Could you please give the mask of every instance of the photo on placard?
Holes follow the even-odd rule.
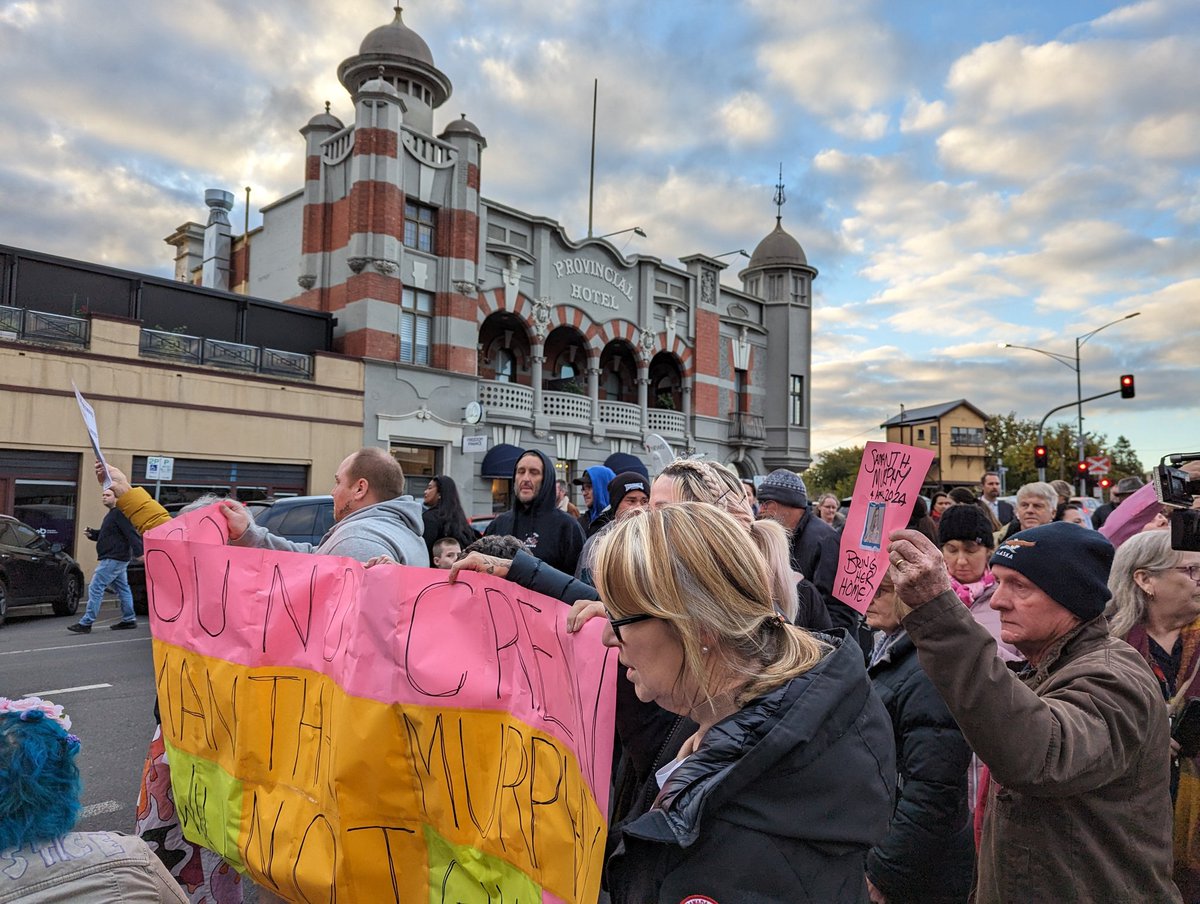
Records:
[[[882,546],[884,519],[887,503],[883,502],[872,502],[868,504],[860,546],[864,548],[879,551]]]

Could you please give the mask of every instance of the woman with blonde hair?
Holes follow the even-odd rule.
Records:
[[[1143,656],[1158,680],[1172,720],[1177,720],[1189,700],[1200,698],[1200,552],[1173,550],[1169,531],[1155,531],[1136,534],[1118,546],[1110,573],[1109,586],[1112,596],[1105,613],[1110,623],[1110,633],[1125,640]],[[1172,740],[1171,789],[1174,802],[1174,880],[1185,901],[1200,901],[1200,756],[1180,757],[1178,744]]]
[[[618,524],[602,541],[594,571],[609,621],[603,640],[620,650],[620,661],[637,698],[690,720],[695,729],[653,778],[658,789],[651,804],[614,827],[615,848],[608,864],[608,885],[614,904],[685,900],[860,901],[865,897],[864,860],[866,851],[884,836],[891,813],[894,754],[890,722],[868,681],[857,647],[817,638],[787,623],[776,609],[771,569],[746,532],[732,517],[710,505],[683,502],[663,506]]]

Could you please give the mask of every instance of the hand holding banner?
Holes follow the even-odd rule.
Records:
[[[891,532],[907,526],[926,474],[934,456],[933,451],[900,444],[871,442],[866,445],[846,521],[841,537],[837,572],[834,581],[833,596],[861,613],[866,612],[887,568],[887,539]]]

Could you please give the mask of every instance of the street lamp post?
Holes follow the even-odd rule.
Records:
[[[1082,408],[1083,403],[1081,373],[1081,348],[1092,337],[1104,329],[1134,317],[1139,316],[1140,312],[1134,312],[1105,324],[1081,336],[1075,337],[1075,352],[1073,358],[1063,354],[1051,352],[1038,348],[1001,342],[998,347],[1027,350],[1039,353],[1056,361],[1073,370],[1076,376],[1077,397],[1076,401],[1077,415],[1077,425],[1078,461],[1085,461],[1085,445]],[[1086,478],[1080,475],[1078,488],[1081,496],[1086,493]]]

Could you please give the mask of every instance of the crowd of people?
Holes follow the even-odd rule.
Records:
[[[803,477],[781,468],[753,482],[708,459],[677,459],[656,476],[591,467],[576,481],[584,504],[575,511],[548,455],[528,450],[514,464],[512,506],[477,536],[448,477],[431,478],[422,503],[403,493],[403,472],[387,452],[368,448],[349,455],[334,476],[335,525],[318,545],[297,544],[269,534],[234,500],[221,500],[231,544],[354,558],[368,566],[411,565],[445,568],[452,583],[471,571],[505,579],[562,602],[569,632],[603,618],[603,644],[618,650],[614,779],[604,871],[605,893],[614,904],[709,902],[1200,902],[1200,734],[1173,736],[1177,727],[1199,718],[1200,552],[1176,551],[1152,508],[1104,527],[1113,510],[1089,518],[1066,484],[1035,482],[1019,487],[1014,506],[1001,498],[998,474],[985,473],[978,487],[931,492],[886,546],[889,566],[864,614],[833,594],[844,508],[832,493],[811,500]],[[52,703],[0,700],[0,866],[52,843],[72,855],[18,876],[15,896],[0,880],[0,901],[89,899],[27,895],[63,882],[86,890],[108,867],[151,900],[238,902],[243,889],[221,859],[169,833],[170,792],[159,729],[151,744],[137,836],[70,834],[80,796],[69,720]],[[127,542],[169,517],[156,502],[112,469],[113,508],[133,526]],[[1113,507],[1141,494],[1140,478],[1125,478],[1113,493]],[[55,819],[36,817],[52,796]],[[31,757],[55,768],[30,769]]]

